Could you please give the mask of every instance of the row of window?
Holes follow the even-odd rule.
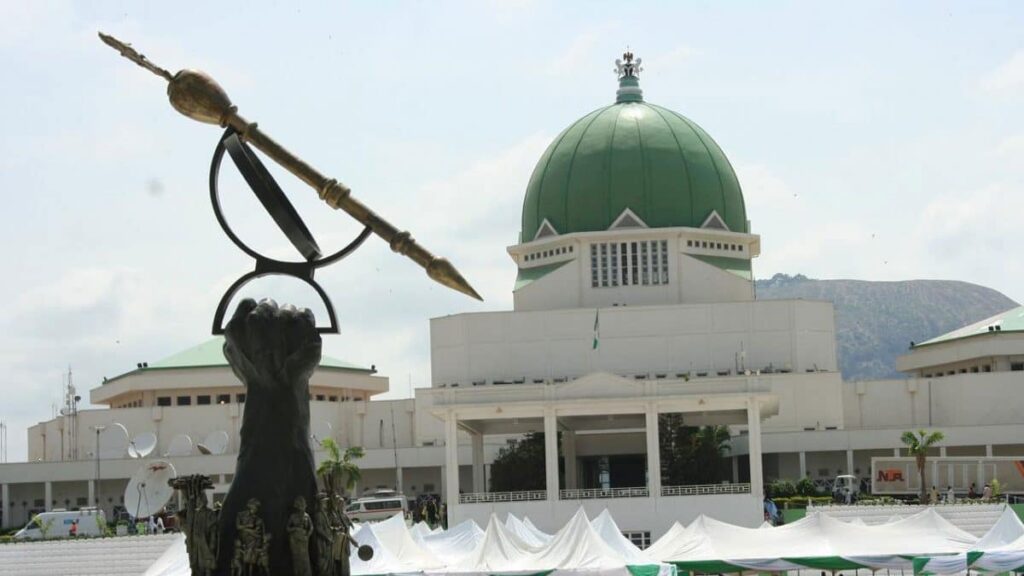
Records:
[[[528,254],[525,255],[525,261],[531,261],[554,256],[573,253],[574,249],[573,245],[564,246]]]
[[[591,282],[593,288],[638,285],[665,285],[669,283],[669,266],[668,247],[666,239],[653,241],[638,241],[590,244],[591,268]]]
[[[713,242],[693,240],[687,240],[687,247],[735,251],[744,252],[744,245],[736,244],[717,242]]]
[[[356,401],[362,400],[362,398],[356,397],[318,394],[313,397],[317,401],[341,402]],[[192,396],[182,395],[173,398],[175,406],[188,406],[192,405]],[[210,395],[199,395],[194,397],[196,405],[211,405],[214,397]],[[215,400],[217,404],[226,404],[231,402],[231,394],[220,394],[215,396]],[[168,396],[161,396],[157,398],[157,406],[172,406],[172,397]],[[235,394],[235,401],[240,404],[246,402],[246,393]],[[141,407],[141,400],[139,404]]]
[[[979,366],[972,366],[968,368],[961,368],[958,370],[949,370],[945,372],[926,373],[922,375],[927,378],[939,378],[945,375],[952,376],[958,373],[962,374],[969,373],[977,373],[982,372],[987,373],[992,372],[992,368],[990,364],[987,364]],[[1016,364],[1011,364],[1011,370],[1020,371],[1024,370],[1024,363],[1020,363]]]

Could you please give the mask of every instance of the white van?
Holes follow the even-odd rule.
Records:
[[[76,536],[98,536],[102,535],[101,525],[106,526],[105,517],[103,511],[93,507],[72,511],[58,509],[38,514],[23,528],[14,534],[14,539],[25,540],[69,537],[72,525],[76,520],[78,521]]]
[[[406,497],[391,490],[379,490],[372,495],[357,499],[346,507],[345,512],[352,521],[360,522],[385,520],[398,513],[404,514],[408,507]]]

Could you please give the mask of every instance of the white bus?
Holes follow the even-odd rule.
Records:
[[[69,511],[62,509],[57,509],[35,515],[28,524],[14,535],[14,539],[25,540],[48,538],[59,538],[71,536],[71,528],[73,523],[77,521],[76,536],[103,536],[101,527],[106,525],[104,513],[96,508],[83,508],[75,511]]]

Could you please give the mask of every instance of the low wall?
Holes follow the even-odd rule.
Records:
[[[492,513],[497,514],[499,520],[504,521],[507,514],[512,513],[519,517],[527,516],[537,527],[546,532],[553,533],[562,527],[582,505],[591,519],[607,508],[622,531],[650,531],[652,541],[665,533],[675,521],[685,525],[701,514],[729,523],[751,527],[759,526],[763,520],[763,510],[761,500],[749,494],[725,495],[619,498],[579,500],[540,501],[460,504],[449,509],[449,526],[468,519],[473,519],[484,529]]]

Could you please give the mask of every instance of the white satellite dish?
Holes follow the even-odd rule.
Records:
[[[320,449],[322,441],[328,438],[333,438],[333,428],[329,421],[320,421],[312,426],[311,434],[310,436],[313,449],[316,450]]]
[[[164,454],[164,457],[179,456],[187,456],[191,454],[193,446],[193,440],[186,434],[179,434],[173,437],[167,449]]]
[[[129,438],[127,429],[121,424],[116,422],[106,425],[100,432],[98,438],[100,459],[119,459],[124,457],[129,446]]]
[[[163,460],[156,460],[141,467],[132,476],[125,490],[124,497],[125,510],[135,518],[142,518],[150,516],[160,511],[173,496],[174,490],[169,484],[170,480],[176,477],[176,471],[171,463]]]
[[[157,438],[154,433],[148,432],[136,436],[131,442],[128,448],[128,454],[133,458],[144,458],[150,454],[156,448]]]
[[[201,453],[207,455],[217,455],[224,454],[228,447],[229,437],[226,431],[218,430],[207,435],[203,442],[197,444],[196,446]]]

